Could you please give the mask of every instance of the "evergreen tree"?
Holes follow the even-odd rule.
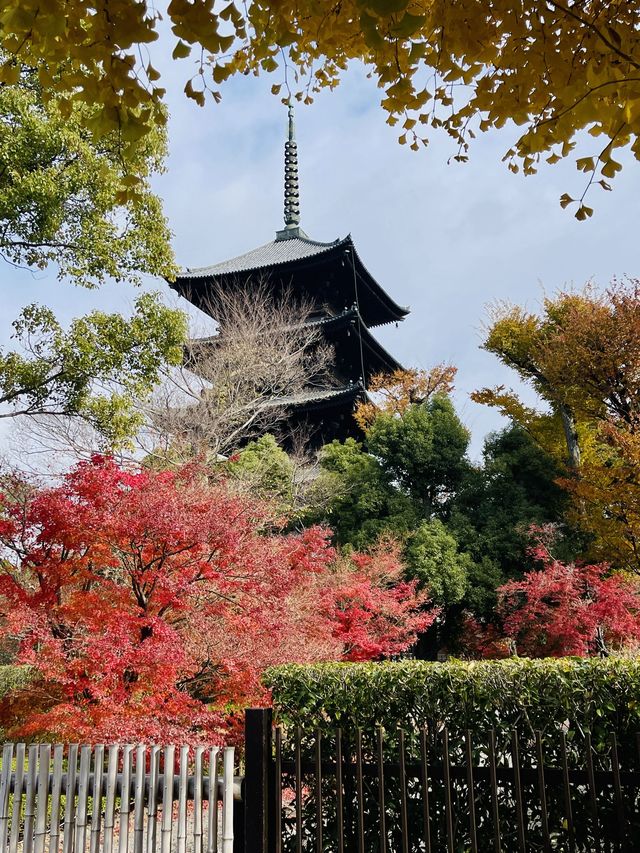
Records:
[[[334,529],[337,543],[348,548],[367,549],[386,534],[400,539],[404,543],[403,556],[408,575],[430,589],[433,600],[446,607],[460,601],[467,588],[471,558],[459,548],[455,535],[447,526],[447,519],[459,488],[472,469],[466,456],[469,434],[457,415],[449,398],[444,394],[435,394],[424,402],[408,405],[399,415],[381,411],[372,421],[367,431],[366,447],[350,438],[344,443],[334,442],[324,448],[320,459],[321,473],[317,483],[318,494],[331,496],[326,503],[311,510],[306,521],[323,521]]]
[[[495,589],[508,579],[521,577],[532,565],[527,553],[531,527],[549,524],[562,525],[568,502],[567,493],[555,482],[561,472],[551,456],[542,450],[519,425],[513,424],[486,437],[483,453],[483,464],[470,470],[454,500],[449,525],[461,546],[473,559],[465,605],[480,615],[488,615],[496,604]],[[573,556],[578,543],[572,530],[563,530],[558,542],[565,557]]]
[[[470,436],[457,415],[449,397],[444,394],[436,394],[423,403],[410,405],[400,417],[384,413],[375,418],[367,433],[367,449],[379,462],[388,479],[407,495],[425,518],[436,517],[446,518],[452,500],[470,467],[466,454]]]

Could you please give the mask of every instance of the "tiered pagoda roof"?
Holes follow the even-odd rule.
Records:
[[[410,311],[395,302],[370,274],[358,256],[351,235],[326,243],[311,240],[298,228],[296,236],[277,237],[272,241],[235,258],[211,266],[182,270],[173,287],[197,306],[206,310],[210,300],[212,284],[231,287],[267,276],[275,295],[284,288],[296,294],[308,296],[316,304],[328,303],[341,306],[341,311],[351,306],[357,293],[361,319],[368,328],[402,320]]]
[[[368,271],[359,257],[350,235],[330,242],[312,240],[300,227],[297,154],[291,106],[289,112],[289,137],[285,147],[285,228],[277,232],[274,240],[234,258],[207,267],[183,269],[171,287],[206,313],[215,314],[213,293],[218,290],[245,288],[254,282],[266,285],[276,298],[286,292],[313,307],[307,324],[320,326],[324,337],[333,347],[335,355],[333,382],[322,388],[311,388],[293,397],[283,397],[276,404],[287,408],[287,424],[294,429],[305,422],[313,428],[316,445],[336,438],[343,439],[350,435],[359,436],[358,427],[352,415],[357,400],[366,399],[366,389],[373,375],[399,369],[402,365],[371,335],[370,328],[403,320],[409,310],[396,303]],[[214,338],[193,342],[190,351],[216,344]]]

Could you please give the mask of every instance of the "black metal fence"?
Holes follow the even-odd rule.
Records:
[[[246,717],[246,767],[243,797],[245,837],[235,849],[253,853],[456,853],[512,853],[516,851],[590,851],[633,853],[640,850],[640,738],[620,744],[614,733],[604,742],[592,743],[588,733],[579,738],[567,738],[563,732],[532,732],[529,738],[495,731],[453,734],[436,726],[400,731],[309,731],[302,727],[291,730],[273,729],[270,710],[248,710]]]

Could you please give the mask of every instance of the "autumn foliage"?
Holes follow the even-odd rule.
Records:
[[[0,83],[15,83],[20,62],[38,67],[41,85],[62,92],[60,108],[66,118],[74,100],[102,106],[90,124],[94,133],[117,132],[127,146],[149,131],[162,116],[158,106],[166,92],[149,57],[163,16],[172,30],[173,59],[187,59],[185,94],[203,106],[208,91],[219,101],[218,87],[234,75],[278,72],[271,91],[310,102],[315,91],[336,86],[351,62],[365,63],[382,92],[381,104],[390,125],[398,125],[400,142],[418,150],[433,132],[444,131],[453,139],[456,160],[467,160],[469,146],[477,133],[513,123],[521,129],[505,156],[512,171],[535,172],[542,160],[553,164],[573,153],[579,133],[587,130],[595,140],[575,162],[585,174],[583,196],[574,200],[566,193],[560,198],[563,206],[575,205],[577,218],[586,219],[592,212],[583,202],[587,187],[598,184],[605,190],[623,165],[614,158],[615,149],[628,148],[640,159],[640,96],[638,86],[638,4],[627,0],[584,0],[580,2],[496,0],[418,3],[414,0],[346,0],[332,4],[301,0],[293,4],[256,0],[251,4],[171,1],[162,15],[151,6],[134,0],[110,0],[107,13],[102,5],[70,0],[5,0],[0,17],[0,47],[7,55],[0,67]]]
[[[216,738],[225,728],[228,708],[262,699],[259,677],[266,666],[280,662],[373,659],[405,649],[435,618],[435,611],[426,611],[427,595],[417,593],[414,584],[401,581],[402,570],[394,543],[384,543],[368,556],[337,557],[326,530],[316,527],[291,536],[277,530],[269,506],[234,494],[222,480],[212,482],[194,466],[171,472],[125,471],[109,459],[99,457],[77,466],[59,486],[40,491],[29,490],[19,483],[5,483],[0,531],[3,558],[0,568],[0,592],[3,606],[2,635],[19,639],[19,661],[35,665],[37,677],[29,687],[12,693],[0,708],[0,722],[13,736],[111,740]]]
[[[367,389],[372,394],[376,395],[376,401],[366,400],[359,403],[354,415],[359,426],[366,431],[380,413],[395,416],[402,416],[413,404],[427,402],[435,393],[450,394],[458,368],[442,363],[428,370],[406,369],[398,369],[388,374],[378,374],[372,377]]]
[[[494,658],[513,653],[531,657],[588,656],[637,647],[640,642],[640,585],[636,578],[610,572],[607,565],[585,565],[565,564],[553,557],[546,542],[540,540],[531,550],[533,558],[540,562],[540,569],[526,573],[522,580],[512,580],[499,588],[497,613],[500,625],[482,626],[470,615],[465,622],[465,651],[474,656]]]
[[[591,542],[588,560],[608,562],[621,569],[640,573],[640,482],[638,477],[640,452],[640,280],[615,281],[602,293],[589,286],[580,292],[561,292],[545,300],[539,315],[509,304],[499,305],[493,313],[484,346],[534,388],[546,411],[533,409],[526,405],[519,394],[502,386],[475,392],[472,399],[494,406],[521,425],[549,453],[569,468],[561,483],[575,497],[570,521],[588,532]]]

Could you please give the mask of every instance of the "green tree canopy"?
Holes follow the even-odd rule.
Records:
[[[22,351],[0,351],[0,419],[22,415],[51,415],[77,417],[86,421],[102,434],[109,445],[116,446],[126,442],[140,426],[141,420],[133,401],[149,394],[163,364],[179,362],[182,358],[182,346],[186,336],[186,320],[182,312],[163,306],[157,294],[144,293],[137,298],[132,318],[96,311],[72,322],[68,330],[64,330],[50,309],[35,304],[25,308],[13,325],[17,342],[23,346]]]
[[[424,517],[435,515],[445,517],[451,500],[469,467],[466,453],[469,441],[469,433],[460,420],[449,397],[444,394],[436,394],[423,403],[410,406],[400,418],[383,412],[373,422],[367,433],[367,447],[370,453],[378,459],[389,481],[397,483],[400,488],[415,504],[420,506]]]
[[[572,558],[580,544],[573,530],[564,525],[569,502],[568,495],[555,481],[563,472],[553,458],[539,447],[521,426],[513,424],[500,431],[489,434],[485,440],[483,451],[483,464],[470,469],[456,495],[449,522],[449,529],[473,560],[465,604],[479,615],[489,615],[495,604],[495,588],[509,579],[520,577],[532,565],[528,553],[531,526],[559,525],[557,547],[562,557]]]
[[[424,402],[409,404],[401,414],[379,411],[367,430],[366,447],[349,438],[344,444],[335,442],[325,447],[320,458],[321,472],[316,486],[319,492],[330,496],[328,502],[309,514],[308,520],[324,521],[334,528],[338,544],[360,549],[372,547],[381,537],[391,535],[404,543],[403,555],[409,576],[428,586],[433,600],[447,606],[459,601],[465,592],[471,559],[460,551],[455,538],[442,522],[447,516],[458,489],[470,467],[466,454],[469,437],[446,394],[435,394]]]
[[[420,522],[421,514],[408,495],[399,490],[390,479],[381,461],[365,451],[361,444],[350,438],[342,444],[336,441],[324,447],[320,459],[321,472],[316,485],[316,493],[330,496],[326,505],[323,500],[318,510],[310,509],[308,521],[326,521],[335,532],[337,544],[349,545],[357,549],[370,547],[382,534],[389,533],[402,537]]]
[[[482,465],[472,465],[466,456],[468,436],[448,398],[434,398],[432,402],[410,405],[402,415],[378,414],[368,432],[366,448],[353,440],[324,447],[317,490],[330,496],[328,502],[310,513],[307,519],[327,522],[335,531],[337,544],[363,549],[370,547],[380,536],[393,535],[404,543],[403,557],[409,574],[428,586],[435,601],[447,607],[468,608],[482,616],[490,615],[495,604],[495,589],[509,578],[518,577],[532,564],[527,554],[530,525],[561,525],[559,545],[564,556],[571,558],[580,544],[571,530],[563,527],[569,497],[555,481],[561,472],[551,457],[538,447],[521,426],[513,425],[486,438]]]
[[[431,600],[440,605],[451,605],[461,601],[467,589],[469,571],[472,561],[468,554],[461,552],[455,537],[438,518],[421,523],[409,538],[405,551],[409,576],[418,580],[421,585],[428,588]]]
[[[266,497],[276,495],[290,501],[292,489],[293,465],[288,455],[278,444],[274,436],[267,434],[250,443],[228,461],[227,469],[240,479],[245,478],[255,485],[259,495]]]
[[[559,522],[568,506],[568,495],[555,481],[563,473],[553,458],[536,445],[524,429],[517,425],[512,425],[500,431],[489,434],[485,440],[483,452],[483,464],[470,472],[456,497],[452,520],[454,527],[459,524],[459,534],[465,541],[466,547],[478,556],[487,556],[496,561],[506,576],[510,577],[522,570],[530,526]],[[466,537],[461,517],[471,524],[474,533]]]
[[[0,254],[11,263],[42,269],[52,262],[58,266],[59,274],[85,286],[94,286],[109,278],[138,282],[141,272],[170,277],[176,272],[169,243],[170,235],[159,198],[150,191],[149,177],[162,170],[167,138],[161,125],[128,141],[126,162],[123,158],[123,131],[114,130],[105,135],[95,137],[90,127],[102,114],[102,106],[83,104],[43,89],[37,74],[27,68],[9,85],[0,83]]]

